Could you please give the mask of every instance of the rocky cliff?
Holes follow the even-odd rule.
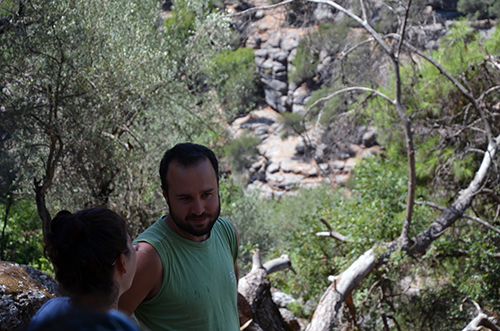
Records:
[[[39,308],[48,300],[56,295],[56,283],[51,276],[40,271],[30,266],[17,264],[12,262],[0,261],[0,331],[10,331],[20,329],[28,323]]]

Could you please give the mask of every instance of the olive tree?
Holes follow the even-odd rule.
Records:
[[[2,152],[16,162],[18,171],[16,195],[28,194],[34,188],[38,212],[45,230],[49,224],[50,214],[59,209],[79,209],[92,206],[108,206],[120,212],[140,228],[140,222],[151,222],[151,215],[160,212],[158,202],[161,198],[156,178],[157,165],[165,149],[181,139],[215,144],[213,137],[224,139],[221,128],[226,116],[219,113],[209,83],[210,62],[214,55],[228,48],[227,42],[230,32],[227,20],[220,19],[209,3],[202,1],[189,2],[187,9],[194,14],[188,35],[179,35],[174,32],[182,28],[175,24],[166,29],[160,14],[160,2],[122,1],[84,1],[68,2],[56,0],[13,0],[0,2],[0,90],[2,146]]]

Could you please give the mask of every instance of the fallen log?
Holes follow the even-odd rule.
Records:
[[[278,308],[272,299],[271,290],[271,285],[268,277],[269,273],[288,268],[292,268],[290,260],[288,256],[283,256],[278,259],[270,261],[263,266],[261,261],[260,251],[254,251],[253,258],[253,266],[251,271],[239,280],[238,287],[238,291],[250,306],[252,314],[252,318],[247,320],[244,324],[242,324],[240,330],[253,331],[258,331],[262,330],[269,331],[288,331],[291,329],[284,320]],[[245,302],[240,305],[245,307]],[[267,270],[264,266],[267,265]]]

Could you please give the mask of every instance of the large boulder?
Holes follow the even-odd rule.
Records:
[[[20,329],[28,323],[39,308],[47,301],[55,296],[56,283],[51,276],[35,269],[29,266],[23,266],[12,262],[0,261],[0,295],[1,299],[0,304],[0,331],[10,331]],[[47,286],[41,283],[42,282],[48,285]]]

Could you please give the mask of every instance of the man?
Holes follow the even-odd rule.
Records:
[[[120,297],[119,308],[127,313],[133,313],[141,325],[153,331],[162,330],[205,330],[235,331],[239,330],[239,323],[237,307],[237,283],[236,262],[238,247],[237,234],[232,224],[219,216],[220,212],[218,169],[218,162],[213,152],[204,146],[184,142],[175,146],[165,153],[160,166],[160,173],[163,195],[169,208],[169,214],[162,217],[135,240],[140,246],[137,255],[137,270],[131,288]]]

